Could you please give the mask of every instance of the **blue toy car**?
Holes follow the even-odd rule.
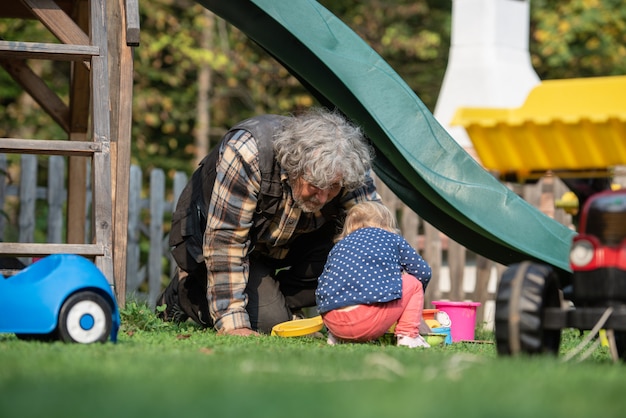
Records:
[[[110,285],[100,270],[90,261],[82,256],[65,254],[56,254],[40,259],[16,274],[8,277],[0,276],[0,333],[15,333],[19,339],[30,339],[46,341],[57,340],[86,344],[97,342],[117,341],[117,335],[120,324],[120,313]]]

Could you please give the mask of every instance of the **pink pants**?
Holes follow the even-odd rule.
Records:
[[[377,303],[369,305],[357,305],[354,309],[344,310],[338,309],[327,312],[322,315],[324,323],[329,331],[338,339],[361,342],[377,339],[383,335],[396,323],[395,334],[416,337],[419,333],[419,325],[422,318],[424,299],[423,285],[414,276],[407,274],[402,274],[402,298],[384,303]]]

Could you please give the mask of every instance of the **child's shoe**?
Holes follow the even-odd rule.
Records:
[[[403,335],[397,335],[397,346],[403,346],[411,348],[416,348],[420,347],[425,348],[429,348],[430,346],[423,338],[419,333],[416,337],[411,337]]]
[[[341,341],[334,336],[331,332],[328,332],[327,340],[327,344],[330,345],[336,345],[341,343]]]

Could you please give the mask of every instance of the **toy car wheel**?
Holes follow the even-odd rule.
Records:
[[[495,328],[497,349],[499,355],[516,355],[521,353],[534,354],[545,353],[558,354],[561,335],[561,330],[543,330],[543,317],[545,308],[560,307],[560,298],[557,275],[550,266],[529,262],[523,262],[511,266],[503,273],[496,296]]]
[[[112,318],[112,310],[109,304],[103,297],[96,293],[89,291],[85,291],[74,294],[67,299],[61,308],[59,316],[58,333],[61,340],[65,342],[73,342],[85,344],[97,342],[106,342],[111,332],[113,319]]]

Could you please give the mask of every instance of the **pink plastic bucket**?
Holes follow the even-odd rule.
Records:
[[[447,313],[451,321],[450,332],[451,332],[452,342],[456,342],[464,340],[474,340],[476,323],[476,310],[480,303],[478,302],[464,302],[442,301],[432,301],[431,303],[439,310]]]

